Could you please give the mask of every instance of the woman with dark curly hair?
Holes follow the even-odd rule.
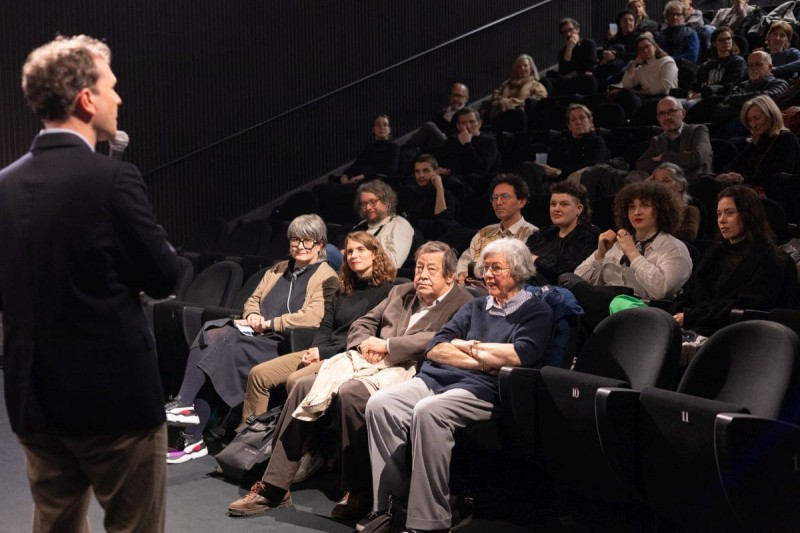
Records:
[[[626,185],[616,195],[614,209],[618,232],[609,230],[599,235],[597,250],[578,266],[574,273],[593,285],[625,286],[632,289],[637,297],[645,299],[661,299],[674,297],[689,278],[692,270],[692,262],[686,245],[672,235],[680,226],[683,209],[681,200],[675,192],[663,183],[652,181],[647,181]]]
[[[735,308],[767,311],[779,304],[784,277],[781,259],[761,201],[756,192],[746,186],[736,185],[725,189],[718,194],[717,221],[722,239],[707,249],[675,307],[679,311],[674,316],[680,326],[706,336],[730,323],[730,311]]]
[[[396,274],[396,269],[391,259],[374,236],[364,231],[358,231],[347,234],[344,261],[339,273],[339,288],[334,296],[332,309],[325,315],[309,349],[284,355],[255,366],[249,372],[242,416],[243,421],[252,415],[259,415],[267,411],[271,391],[274,387],[284,384],[289,391],[298,378],[317,372],[322,360],[345,350],[349,328],[353,321],[369,311],[387,296]]]

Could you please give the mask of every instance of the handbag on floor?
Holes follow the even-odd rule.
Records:
[[[276,427],[283,406],[278,406],[261,415],[251,416],[245,421],[245,425],[225,448],[215,456],[225,478],[239,482],[249,475],[259,475],[253,471],[260,467],[265,468],[266,464],[272,453],[272,442],[276,431]]]

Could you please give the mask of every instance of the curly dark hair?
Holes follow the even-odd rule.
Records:
[[[373,253],[373,260],[371,277],[369,281],[371,285],[378,286],[386,282],[394,280],[396,275],[396,268],[392,260],[385,251],[375,236],[363,231],[356,231],[348,234],[344,240],[346,249],[348,241],[354,241],[360,243],[368,250]],[[353,292],[358,278],[355,273],[349,266],[345,251],[345,256],[339,274],[339,291],[343,294],[348,294]]]
[[[563,180],[552,183],[549,189],[550,195],[557,194],[567,194],[573,197],[577,200],[578,204],[583,205],[583,210],[579,216],[578,221],[581,223],[590,223],[592,211],[591,209],[587,190],[584,185],[574,183],[568,180]]]
[[[630,222],[628,214],[629,206],[637,199],[651,204],[655,211],[658,230],[673,235],[680,227],[684,211],[681,199],[675,191],[664,183],[653,181],[644,181],[627,185],[616,194],[614,205],[614,213],[617,226],[635,235],[635,230]]]
[[[723,198],[728,197],[732,198],[745,229],[746,235],[746,239],[752,242],[765,242],[775,246],[775,236],[769,224],[767,216],[761,200],[756,192],[751,188],[741,185],[734,185],[726,188],[717,195],[717,202]]]

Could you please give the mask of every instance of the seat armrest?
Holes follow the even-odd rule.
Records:
[[[630,389],[611,387],[602,387],[597,390],[595,397],[595,410],[598,436],[603,454],[610,469],[614,474],[618,483],[625,489],[630,496],[641,501],[645,501],[638,442],[639,435],[638,426],[638,417],[640,392]]]
[[[765,311],[748,309],[733,308],[730,312],[730,322],[731,324],[748,320],[769,320],[769,312]]]
[[[506,426],[526,455],[533,455],[535,447],[535,392],[540,380],[540,371],[536,369],[517,367],[503,367],[498,375],[499,389],[502,411]]]
[[[316,334],[319,330],[319,327],[292,327],[284,329],[283,334],[284,338],[283,349],[283,353],[291,353],[308,349],[311,345]]]
[[[181,312],[182,322],[182,326],[187,347],[190,347],[201,330],[203,323],[203,308],[196,306],[185,306]]]

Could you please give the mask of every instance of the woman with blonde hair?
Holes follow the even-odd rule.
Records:
[[[740,113],[740,120],[750,132],[747,145],[727,167],[725,172],[716,176],[716,180],[725,185],[742,184],[755,188],[759,194],[773,199],[783,205],[792,220],[800,214],[796,205],[798,195],[794,183],[794,178],[786,178],[780,174],[792,175],[796,172],[800,146],[795,135],[784,126],[780,109],[769,96],[760,95],[744,103]]]
[[[539,81],[539,75],[538,70],[531,56],[526,54],[521,54],[514,61],[510,77],[501,84],[494,92],[490,102],[489,117],[494,118],[501,113],[511,110],[517,110],[524,111],[526,99],[530,98],[540,100],[547,97],[547,90]]]

